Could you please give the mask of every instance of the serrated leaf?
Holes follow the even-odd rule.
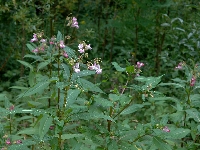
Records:
[[[43,59],[41,56],[28,54],[23,57],[25,58],[32,58],[39,61],[42,61]]]
[[[46,114],[44,114],[42,118],[41,117],[39,124],[40,122],[39,131],[40,140],[42,140],[47,132],[48,132],[50,126],[51,126],[53,119],[52,117]]]
[[[33,70],[33,66],[27,62],[19,60],[16,60],[25,66],[29,68],[30,68],[31,72]]]
[[[27,90],[29,88],[25,87],[17,86],[13,86],[9,88],[24,90]]]
[[[103,114],[94,112],[89,112],[91,113],[84,113],[72,115],[72,120],[79,120],[81,119],[86,120],[99,119],[112,120],[110,121],[115,122],[111,117]]]
[[[78,89],[69,89],[67,92],[67,99],[66,100],[68,106],[69,104],[69,106],[74,103],[81,91]]]
[[[61,139],[65,140],[68,139],[80,137],[83,137],[85,135],[81,134],[63,134],[62,136],[61,134]]]
[[[26,45],[31,52],[36,48],[34,46],[30,44],[26,44]]]
[[[62,40],[62,35],[60,31],[58,31],[56,39],[58,42]]]
[[[63,68],[64,69],[63,76],[66,80],[68,80],[70,76],[70,71],[68,65],[67,65],[63,63],[61,65]]]
[[[40,62],[37,67],[37,71],[38,71],[43,68],[47,66],[49,63],[50,65],[50,61],[43,61],[45,62]]]
[[[97,73],[94,71],[88,70],[84,70],[82,71],[81,71],[77,73],[73,73],[72,76],[71,80],[73,81],[77,79],[78,78],[91,75]]]
[[[193,118],[196,122],[200,122],[200,116],[199,111],[198,111],[195,109],[190,109],[185,111],[187,112],[189,118]]]
[[[115,68],[116,70],[122,72],[126,71],[126,68],[123,68],[119,66],[117,62],[112,62],[112,64]]]
[[[160,138],[158,137],[154,137],[153,140],[153,145],[154,143],[156,147],[160,150],[172,150],[171,147]]]
[[[167,86],[165,85],[174,86],[176,88],[181,88],[185,89],[185,85],[184,84],[172,83],[160,83],[159,86]]]
[[[108,107],[113,106],[113,103],[110,101],[109,101],[106,99],[99,97],[95,97],[94,99],[96,103],[96,105],[104,107]]]
[[[76,58],[76,56],[74,52],[74,50],[67,46],[65,46],[64,51],[68,54],[69,58]]]
[[[170,132],[162,132],[162,135],[167,138],[172,139],[181,139],[187,136],[187,134],[191,133],[190,132],[190,130],[189,129],[179,128],[171,128],[173,127],[170,128],[169,126]]]
[[[26,128],[21,130],[16,134],[23,134],[27,135],[36,134],[38,133],[38,129],[36,128]]]
[[[22,140],[22,143],[18,144],[14,144],[8,147],[8,150],[31,150],[26,146],[30,146],[36,144],[36,142],[28,140]]]
[[[36,84],[36,85],[25,92],[19,95],[18,94],[18,99],[22,97],[30,96],[36,93],[40,92],[48,87],[48,86],[50,82],[48,81],[47,81],[40,83]]]
[[[78,78],[77,81],[81,87],[85,90],[91,91],[95,92],[104,93],[100,88],[91,82],[81,78]]]
[[[132,104],[134,105],[130,106],[121,112],[122,115],[125,115],[133,113],[141,109],[143,106],[142,104]]]

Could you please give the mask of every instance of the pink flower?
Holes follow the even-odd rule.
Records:
[[[144,67],[144,63],[140,62],[137,62],[136,66],[137,68],[141,68],[143,65]]]
[[[74,16],[72,19],[72,22],[71,27],[74,27],[78,29],[79,28],[77,20]]]
[[[64,51],[63,56],[66,58],[68,58],[68,54],[65,52]]]
[[[32,37],[31,42],[38,41],[37,36],[38,35],[34,33],[33,35],[33,39]]]
[[[50,126],[49,129],[52,130],[56,127],[53,126]]]
[[[84,49],[80,49],[78,50],[80,53],[84,53],[86,51]]]
[[[34,53],[38,53],[38,48],[35,49],[31,51]]]
[[[196,81],[196,77],[193,75],[190,81],[190,86],[194,86]]]
[[[76,73],[80,72],[79,65],[79,63],[76,63],[73,67],[73,68]]]
[[[46,41],[46,39],[41,39],[40,42],[45,43]]]
[[[165,132],[170,132],[170,130],[167,126],[163,127],[162,131],[163,130]]]
[[[79,49],[83,49],[84,45],[83,44],[79,44],[78,47]]]
[[[65,47],[64,42],[62,39],[60,42],[60,46],[59,44],[60,48],[64,48]]]
[[[23,142],[21,140],[17,140],[16,143],[17,144],[21,144]]]
[[[10,106],[9,110],[11,111],[14,110],[14,105]]]
[[[102,69],[101,69],[99,64],[94,63],[94,66],[93,64],[87,68],[90,70],[95,70],[96,72],[96,74],[101,74],[102,73]]]
[[[183,63],[181,62],[178,64],[179,65],[174,68],[180,70],[181,70],[183,66]]]
[[[93,49],[91,48],[90,45],[91,44],[85,46],[86,51],[87,50],[91,49],[89,50]]]
[[[7,145],[11,145],[11,143],[10,139],[7,139],[6,142]]]

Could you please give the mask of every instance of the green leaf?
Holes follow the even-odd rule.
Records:
[[[78,78],[77,81],[81,87],[85,90],[91,91],[95,92],[104,93],[100,88],[91,82],[81,78]]]
[[[88,120],[97,119],[98,120],[99,119],[112,120],[110,121],[115,122],[111,117],[100,113],[95,112],[92,112],[88,113],[84,113],[72,115],[72,120],[81,120],[79,119]]]
[[[84,70],[82,71],[81,71],[77,73],[73,73],[72,76],[71,80],[73,81],[77,79],[78,78],[91,75],[97,73],[94,71],[88,70]]]
[[[43,58],[41,56],[28,54],[23,57],[25,58],[32,58],[39,61],[43,61]]]
[[[58,31],[56,39],[57,41],[58,42],[62,40],[62,35],[60,31]]]
[[[31,52],[36,48],[34,46],[30,44],[26,44],[26,45]]]
[[[30,96],[36,93],[38,93],[47,88],[50,82],[48,81],[44,81],[46,82],[42,82],[37,84],[36,85],[25,92],[19,95],[18,94],[18,99],[22,97]]]
[[[190,110],[186,110],[186,114],[187,113],[189,118],[193,118],[196,122],[200,122],[200,115],[199,111],[198,111],[195,109],[188,109]]]
[[[171,147],[160,138],[155,136],[153,139],[153,145],[154,143],[156,147],[160,150],[172,150]]]
[[[99,107],[99,105],[103,107],[108,107],[113,106],[113,104],[110,100],[109,102],[108,100],[103,98],[99,96],[97,97],[96,95],[94,98],[96,105],[98,105]]]
[[[132,104],[134,105],[130,106],[121,112],[122,115],[125,115],[133,113],[141,109],[143,106],[142,104]]]
[[[29,88],[25,87],[17,86],[13,86],[9,88],[24,90],[27,90]]]
[[[25,135],[23,134],[28,135],[37,134],[38,133],[38,129],[36,128],[26,128],[21,130],[16,134],[22,134]]]
[[[35,145],[36,143],[36,142],[29,140],[22,140],[22,143],[18,144],[14,144],[8,147],[8,150],[30,150],[27,146]]]
[[[189,129],[179,128],[173,128],[175,129],[171,128],[170,127],[170,132],[165,135],[170,139],[181,139],[185,137],[186,135],[190,133],[190,130]]]
[[[69,58],[76,58],[76,56],[74,52],[74,50],[67,46],[65,46],[64,51],[68,54]]]
[[[64,82],[56,82],[56,87],[62,89],[66,86]]]
[[[66,101],[68,106],[69,104],[69,106],[74,103],[80,93],[80,90],[78,89],[69,89],[67,92],[67,100]]]
[[[133,66],[128,66],[127,68],[126,66],[126,71],[129,73],[133,74],[135,71],[135,67]]]
[[[160,83],[159,86],[167,86],[165,85],[174,86],[176,88],[181,88],[185,89],[185,85],[184,84],[172,83]]]
[[[112,62],[112,66],[113,64],[114,66],[117,71],[122,72],[126,71],[126,68],[123,68],[119,66],[117,62]]]
[[[52,117],[46,114],[44,114],[42,118],[41,117],[39,124],[40,122],[39,131],[40,140],[42,140],[47,132],[48,132],[50,126],[51,126],[53,119]]]
[[[33,71],[33,66],[27,62],[19,60],[16,60],[25,66],[30,68],[31,71]]]
[[[70,71],[68,65],[67,65],[63,63],[61,65],[63,68],[64,69],[63,76],[66,80],[68,80],[70,76]]]
[[[83,134],[63,134],[62,136],[61,134],[61,139],[65,140],[68,139],[80,137],[83,137]]]
[[[49,59],[48,61],[40,62],[37,67],[37,71],[39,71],[41,69],[45,67],[49,64],[50,64],[51,61]]]

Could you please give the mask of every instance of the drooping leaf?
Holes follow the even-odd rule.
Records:
[[[31,150],[26,146],[30,146],[36,144],[36,142],[35,141],[27,140],[22,140],[22,143],[18,144],[13,144],[7,148],[9,149],[7,150]]]
[[[68,80],[70,76],[70,71],[68,65],[67,65],[63,63],[61,65],[63,68],[64,69],[63,76],[66,80]]]
[[[58,42],[62,40],[62,35],[60,31],[58,31],[56,39]]]
[[[51,126],[53,119],[52,117],[46,114],[44,114],[42,118],[41,117],[39,124],[40,122],[39,129],[39,134],[40,140],[42,140],[47,132],[48,132],[50,126]]]
[[[69,58],[76,58],[76,56],[74,52],[74,50],[67,46],[65,46],[64,51],[68,54]]]
[[[117,62],[112,62],[112,64],[115,68],[117,71],[122,72],[126,71],[126,68],[123,68],[119,66]]]
[[[17,86],[13,86],[9,88],[24,90],[27,90],[29,88],[25,87]]]
[[[142,104],[132,104],[134,105],[130,106],[121,112],[122,115],[125,115],[133,113],[141,109],[143,106]]]
[[[38,93],[47,88],[50,82],[49,81],[45,81],[37,84],[36,85],[25,92],[20,94],[19,96],[18,94],[18,99],[23,97],[30,96],[36,93]]]
[[[68,139],[80,137],[83,137],[85,135],[81,134],[63,134],[62,136],[61,134],[61,139],[65,140]]]
[[[21,130],[16,134],[22,134],[25,135],[23,134],[28,135],[37,134],[38,133],[38,129],[36,128],[26,128]]]
[[[36,48],[34,46],[30,44],[26,44],[26,45],[31,52]]]
[[[23,65],[29,68],[30,68],[31,71],[33,71],[33,66],[27,62],[19,60],[16,60],[19,62]]]
[[[69,89],[67,92],[67,97],[66,101],[68,106],[72,105],[75,101],[80,93],[80,90],[78,89]]]
[[[198,111],[195,109],[190,109],[186,110],[187,115],[188,113],[189,118],[193,118],[195,121],[200,123],[200,115],[199,111]]]
[[[37,71],[38,71],[43,68],[47,66],[49,64],[50,64],[51,61],[50,60],[48,61],[40,62],[37,67]]]
[[[87,90],[90,91],[102,93],[104,93],[100,88],[91,82],[86,80],[82,78],[78,78],[77,81],[82,88],[87,91]]]
[[[82,71],[81,71],[77,73],[73,73],[71,79],[73,81],[77,79],[78,78],[91,75],[96,73],[95,72],[95,71],[88,70],[84,70]]]
[[[160,138],[155,136],[153,139],[153,145],[154,143],[156,147],[160,150],[172,150],[171,147]]]
[[[37,55],[34,55],[28,54],[23,57],[25,58],[32,58],[39,61],[43,61],[43,58],[41,56]]]

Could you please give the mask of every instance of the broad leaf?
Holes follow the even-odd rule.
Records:
[[[88,70],[84,70],[82,71],[81,71],[77,73],[73,73],[71,79],[73,81],[77,79],[78,78],[91,75],[96,73],[95,72],[95,71]]]
[[[65,140],[68,139],[80,137],[83,137],[83,134],[63,134],[62,136],[61,134],[61,139]]]
[[[69,106],[74,103],[80,93],[80,90],[78,89],[69,89],[67,92],[67,99],[66,100],[68,106],[69,104]]]
[[[67,65],[63,63],[61,65],[63,68],[64,69],[63,76],[66,80],[68,80],[70,76],[70,71],[68,65]]]
[[[87,91],[87,90],[90,91],[102,93],[104,93],[100,88],[91,82],[81,78],[78,78],[77,81],[82,88]]]
[[[44,114],[42,118],[41,117],[39,124],[40,122],[39,131],[40,140],[42,140],[47,132],[48,132],[50,126],[51,126],[53,119],[52,117],[46,114]]]
[[[160,150],[172,150],[171,147],[160,138],[158,137],[154,137],[153,140],[153,145],[154,143],[156,147]]]
[[[121,112],[122,115],[125,115],[133,113],[141,109],[143,106],[142,104],[132,104],[132,106],[130,106]]]
[[[27,62],[19,60],[16,60],[25,66],[29,68],[30,68],[31,72],[33,70],[33,66]]]
[[[18,99],[22,97],[30,96],[36,93],[38,93],[47,88],[50,82],[48,81],[44,81],[46,82],[42,82],[37,84],[36,85],[25,92],[19,95],[18,94]]]
[[[126,71],[126,68],[123,68],[119,66],[117,62],[112,62],[112,64],[115,68],[117,71],[122,72]]]

